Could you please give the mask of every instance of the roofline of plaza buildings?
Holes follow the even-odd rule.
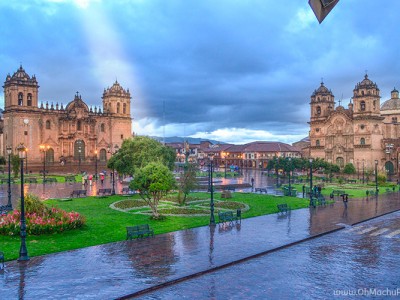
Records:
[[[286,158],[290,157],[295,158],[302,158],[302,149],[299,147],[280,142],[266,141],[256,141],[241,145],[229,144],[214,144],[208,141],[202,141],[199,143],[189,143],[183,142],[165,143],[165,145],[174,149],[176,153],[176,162],[181,163],[185,162],[186,155],[189,151],[188,159],[189,161],[203,165],[210,154],[213,154],[213,159],[216,165],[220,165],[224,164],[233,165],[243,168],[266,168],[269,160],[273,159],[275,157],[281,157]]]

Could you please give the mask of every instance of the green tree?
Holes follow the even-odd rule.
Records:
[[[120,149],[109,160],[107,164],[107,168],[113,168],[121,174],[133,175],[137,169],[145,167],[148,164],[152,162],[159,162],[166,166],[171,170],[173,169],[176,155],[174,150],[161,144],[160,142],[145,136],[136,136],[136,137],[124,140]]]
[[[7,162],[5,157],[4,156],[0,156],[0,165],[5,165],[6,163]]]
[[[159,162],[151,162],[144,167],[136,170],[134,178],[130,183],[129,186],[132,190],[139,190],[140,197],[150,206],[154,219],[160,218],[160,215],[158,211],[158,205],[161,198],[166,195],[169,191],[175,187],[175,181],[174,177],[172,173],[166,166]]]
[[[15,178],[18,177],[20,168],[20,159],[18,155],[11,155],[11,168]]]
[[[345,174],[355,174],[356,172],[356,170],[353,164],[351,163],[349,163],[345,165],[343,172]]]
[[[187,196],[188,196],[190,192],[198,187],[197,179],[196,178],[196,174],[198,170],[197,166],[194,164],[190,164],[185,165],[185,169],[183,174],[180,177],[178,184],[179,189],[179,193],[184,195],[182,200],[180,200],[180,195],[179,196],[179,200],[180,204],[185,205],[186,203]]]

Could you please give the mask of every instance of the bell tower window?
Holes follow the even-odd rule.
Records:
[[[46,123],[46,129],[51,129],[51,125],[50,120],[47,120]]]
[[[105,132],[105,126],[103,122],[100,126],[100,132]]]
[[[361,101],[360,105],[360,109],[361,111],[365,111],[365,101]]]
[[[32,94],[29,93],[27,96],[27,106],[32,106]]]
[[[18,95],[18,105],[21,106],[23,105],[23,93],[20,92]]]
[[[319,115],[321,114],[321,108],[322,107],[318,106],[316,108],[316,114]]]
[[[123,103],[123,114],[126,114],[126,103]]]
[[[120,113],[120,104],[118,101],[117,106],[117,113]]]
[[[81,122],[79,119],[77,122],[77,130],[79,131],[83,130],[81,129],[82,125],[81,127]]]
[[[360,145],[365,145],[365,138],[361,138],[360,141]]]
[[[316,140],[316,146],[320,146],[320,140]]]

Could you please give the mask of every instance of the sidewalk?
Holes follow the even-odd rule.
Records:
[[[112,299],[134,294],[149,289],[156,289],[158,285],[163,285],[178,281],[187,276],[192,277],[200,273],[205,274],[211,270],[233,264],[238,261],[254,256],[334,230],[377,216],[400,209],[399,192],[365,200],[350,200],[347,208],[339,201],[333,205],[314,209],[304,209],[292,211],[289,215],[280,216],[276,214],[241,220],[241,224],[229,226],[202,227],[165,234],[146,239],[113,243],[33,258],[28,263],[8,262],[4,272],[0,273],[0,294],[3,299]]]

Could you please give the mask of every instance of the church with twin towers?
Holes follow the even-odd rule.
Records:
[[[56,166],[63,168],[79,165],[92,165],[93,161],[105,164],[113,151],[122,144],[123,140],[132,137],[131,96],[129,89],[124,89],[116,80],[110,88],[105,88],[102,95],[99,95],[99,106],[89,107],[85,102],[82,95],[78,93],[72,94],[70,102],[65,104],[57,102],[40,101],[39,94],[39,86],[36,76],[30,76],[21,65],[18,70],[11,75],[7,75],[3,86],[4,92],[4,110],[2,115],[3,129],[0,137],[2,156],[6,155],[7,147],[11,148],[14,154],[19,144],[23,144],[28,150],[28,157],[29,167],[38,170],[45,159],[48,166]]]
[[[374,170],[376,165],[378,172],[385,172],[389,176],[399,174],[400,126],[400,105],[399,92],[394,88],[391,92],[391,98],[381,102],[380,91],[377,84],[370,79],[366,73],[362,80],[355,85],[352,97],[347,107],[342,106],[340,100],[337,106],[332,92],[322,81],[318,88],[312,93],[310,104],[311,112],[309,124],[310,128],[309,134],[310,142],[309,155],[313,158],[320,158],[343,167],[348,163],[352,163],[358,172]]]

